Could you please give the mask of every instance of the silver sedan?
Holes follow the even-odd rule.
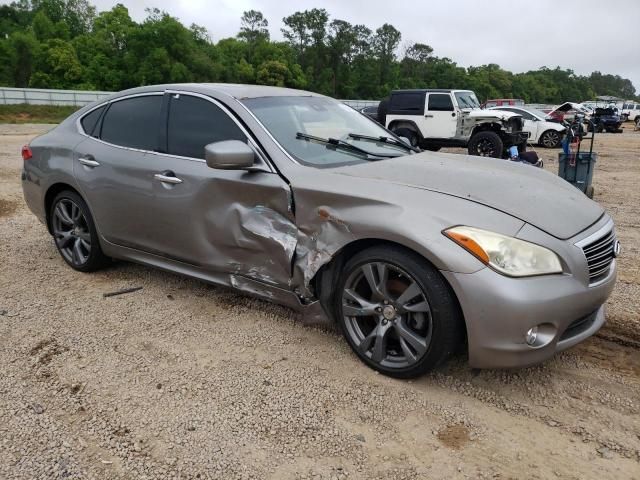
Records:
[[[188,275],[292,307],[311,319],[337,321],[354,353],[373,369],[395,377],[417,376],[437,365],[465,345],[473,367],[519,367],[540,362],[594,334],[605,322],[603,305],[614,287],[619,246],[612,221],[602,208],[565,181],[540,169],[502,160],[417,151],[366,116],[330,98],[308,92],[279,88],[239,85],[187,84],[142,87],[118,93],[84,108],[23,148],[24,167],[22,178],[25,200],[32,211],[48,228],[61,255],[73,269],[90,273],[116,259],[128,260]]]

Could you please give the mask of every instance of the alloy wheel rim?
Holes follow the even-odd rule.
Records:
[[[370,262],[362,265],[353,271],[346,281],[342,296],[342,309],[347,333],[356,349],[364,356],[380,366],[392,369],[400,369],[409,367],[420,361],[427,353],[432,338],[433,324],[430,305],[424,292],[415,279],[398,266],[385,262]]]
[[[87,261],[91,252],[91,238],[87,220],[80,207],[70,199],[64,197],[55,205],[53,213],[53,222],[52,222],[54,238],[59,251],[66,260],[75,266],[83,266]]]
[[[477,146],[477,152],[478,156],[494,156],[495,152],[495,150],[492,142],[489,140],[484,139],[479,142]]]
[[[556,145],[558,138],[558,134],[554,132],[550,133],[547,133],[544,138],[543,143],[548,147],[552,147]]]

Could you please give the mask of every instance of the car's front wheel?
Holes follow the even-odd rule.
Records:
[[[540,145],[546,148],[555,148],[559,147],[562,139],[560,133],[554,130],[548,130],[543,133],[540,138]]]
[[[492,131],[483,131],[473,135],[469,141],[468,146],[468,153],[471,155],[487,157],[501,158],[504,146],[502,140],[498,134]]]
[[[102,267],[108,262],[108,258],[102,252],[94,222],[88,207],[82,198],[76,193],[72,191],[63,191],[56,196],[51,205],[50,215],[51,229],[57,249],[66,263],[76,270],[84,272],[94,271]]]
[[[438,365],[456,350],[461,341],[462,317],[457,303],[449,287],[439,272],[416,254],[394,246],[378,246],[361,251],[347,262],[341,274],[335,299],[338,321],[349,344],[357,355],[370,367],[392,377],[407,378],[418,376]]]
[[[398,128],[393,130],[393,133],[400,137],[406,138],[411,146],[416,147],[418,146],[419,140],[417,133],[413,130],[409,128]]]

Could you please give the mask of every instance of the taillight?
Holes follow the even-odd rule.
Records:
[[[29,146],[30,145],[24,145],[21,151],[23,160],[25,161],[31,159],[33,156],[33,154]]]

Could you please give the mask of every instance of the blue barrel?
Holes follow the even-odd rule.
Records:
[[[590,198],[593,198],[594,190],[592,184],[593,174],[597,157],[597,153],[583,152],[576,153],[560,153],[558,157],[559,166],[558,171],[559,176],[573,185],[584,193]]]

